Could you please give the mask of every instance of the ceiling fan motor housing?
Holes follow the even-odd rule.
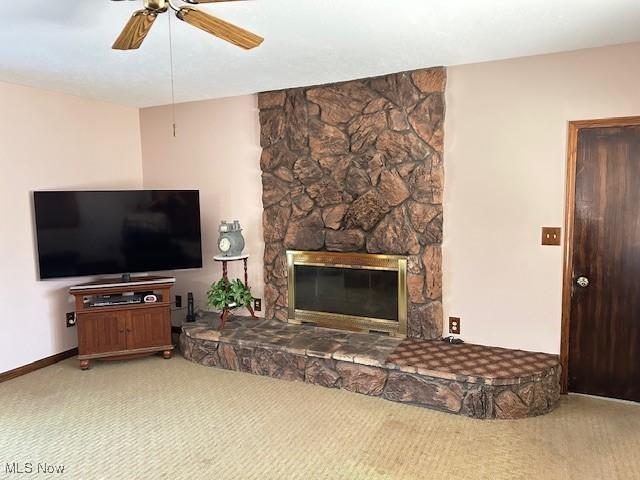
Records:
[[[168,8],[168,4],[167,0],[144,0],[144,5],[146,9],[157,12],[163,12],[167,10]]]

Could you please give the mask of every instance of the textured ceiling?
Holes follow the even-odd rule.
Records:
[[[266,41],[253,51],[245,51],[216,39],[172,17],[176,100],[180,102],[236,95],[281,88],[324,83],[437,65],[452,65],[640,41],[640,2],[632,0],[255,0],[200,6],[205,10],[264,36]],[[142,0],[115,2],[108,0],[22,0],[12,2],[4,1],[0,18],[0,80],[44,88],[136,106],[148,106],[170,103],[168,13],[159,17],[140,51],[111,51],[110,46],[131,13],[142,6]]]

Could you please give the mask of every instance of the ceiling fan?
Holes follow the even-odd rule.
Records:
[[[257,35],[223,20],[197,9],[186,6],[176,5],[173,0],[144,0],[144,9],[134,12],[113,45],[112,49],[123,50],[136,49],[140,47],[158,15],[166,12],[170,9],[174,11],[177,18],[212,35],[245,49],[251,49],[261,44],[264,39]],[[236,0],[179,0],[184,3],[193,4],[216,3]]]

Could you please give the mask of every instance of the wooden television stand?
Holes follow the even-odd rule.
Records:
[[[133,277],[129,282],[118,279],[103,280],[72,286],[70,292],[75,298],[80,369],[89,369],[91,360],[98,359],[122,359],[162,352],[165,359],[171,358],[173,347],[171,339],[171,300],[170,291],[176,279],[171,277],[148,276],[144,277]],[[152,293],[158,297],[155,303],[135,303],[100,306],[95,305],[95,301],[104,301],[108,295],[124,295]]]

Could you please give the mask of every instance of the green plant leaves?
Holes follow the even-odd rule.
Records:
[[[237,280],[232,281],[230,285],[229,291],[232,301],[241,306],[245,306],[249,305],[253,301],[253,297],[251,294],[250,289],[245,286],[239,279],[235,279]]]
[[[249,288],[248,289],[240,279],[236,279],[230,282],[225,281],[225,279],[222,279],[217,282],[213,283],[207,292],[208,305],[216,309],[221,310],[233,304],[236,306],[249,306],[254,299]]]
[[[207,298],[209,306],[219,310],[223,309],[228,303],[228,295],[225,281],[222,279],[217,282],[212,284],[207,293]]]

